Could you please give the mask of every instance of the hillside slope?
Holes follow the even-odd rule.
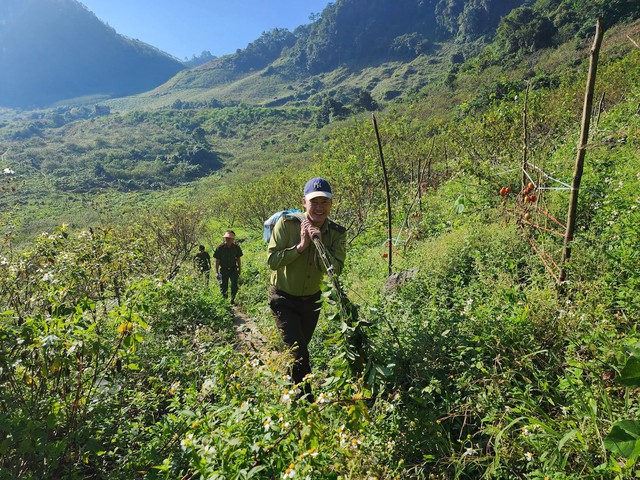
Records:
[[[523,4],[523,0],[499,0],[451,2],[447,0],[399,0],[395,2],[380,0],[339,0],[328,5],[317,19],[290,32],[284,29],[275,29],[264,33],[244,49],[180,73],[160,87],[141,96],[111,103],[116,108],[157,108],[171,105],[177,101],[206,107],[221,102],[227,105],[242,103],[270,106],[310,104],[319,105],[324,97],[331,97],[345,103],[367,90],[378,102],[413,93],[435,79],[427,77],[444,78],[452,55],[463,58],[477,50],[476,42],[486,36],[492,36],[504,15]]]
[[[299,27],[293,32],[278,28],[264,33],[244,49],[180,73],[156,89],[138,96],[112,102],[112,107],[124,109],[151,109],[177,105],[181,108],[201,108],[242,103],[265,106],[300,105],[321,105],[328,97],[344,104],[353,102],[365,92],[378,102],[408,98],[424,88],[444,83],[457,71],[459,65],[472,58],[490,44],[501,55],[525,54],[547,48],[555,48],[573,39],[579,41],[592,34],[595,18],[602,17],[608,26],[635,19],[640,13],[640,4],[632,0],[595,1],[543,0],[528,2],[521,0],[399,0],[395,2],[363,0],[339,0],[328,5],[314,22]]]
[[[162,83],[184,68],[183,64],[169,55],[141,42],[123,37],[104,24],[76,0],[4,0],[0,5],[0,106],[27,108],[48,105],[55,102],[89,95],[112,96],[124,96],[149,90]]]
[[[292,109],[246,107],[142,112],[72,121],[22,139],[28,149],[23,163],[14,163],[17,139],[2,157],[6,186],[21,192],[28,167],[53,190],[60,167],[49,160],[57,154],[62,162],[90,152],[105,177],[132,159],[161,139],[206,142],[223,151],[234,140],[242,151],[255,145],[263,168],[242,167],[248,176],[233,183],[229,174],[211,176],[208,184],[184,192],[183,201],[163,206],[171,192],[162,189],[145,210],[136,206],[134,194],[81,196],[93,214],[71,224],[69,187],[81,182],[75,167],[59,192],[68,225],[35,232],[24,249],[15,248],[15,208],[0,221],[0,366],[0,478],[60,479],[203,478],[525,480],[637,479],[640,423],[639,380],[640,198],[640,82],[640,21],[608,29],[601,49],[595,97],[600,100],[592,126],[580,194],[578,226],[567,283],[558,286],[553,275],[564,237],[561,223],[567,212],[590,42],[519,58],[481,57],[455,72],[449,97],[425,96],[378,114],[391,195],[386,197],[372,122],[358,115],[311,132],[321,132],[315,149],[296,128],[312,119]],[[296,398],[299,389],[286,373],[290,364],[267,304],[269,273],[261,230],[264,212],[299,203],[302,184],[314,175],[327,176],[335,185],[332,218],[348,228],[350,240],[342,281],[356,307],[349,308],[335,284],[327,286],[320,319],[311,346],[315,403]],[[232,226],[243,240],[242,282],[238,299],[267,343],[234,349],[232,310],[216,286],[206,289],[190,263],[197,244],[217,245],[221,231]],[[282,159],[287,147],[314,150],[317,159],[286,166]],[[388,199],[392,201],[393,263],[385,219]],[[535,186],[535,202],[522,197],[523,172]],[[51,145],[39,170],[33,158],[45,141]],[[168,166],[162,152],[146,171]],[[177,159],[194,151],[174,144]],[[520,78],[535,69],[530,88]],[[440,104],[450,117],[433,118]],[[522,165],[523,142],[529,165]],[[130,211],[111,210],[118,202]]]

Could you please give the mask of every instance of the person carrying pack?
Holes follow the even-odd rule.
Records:
[[[279,211],[270,216],[264,223],[263,230],[263,240],[268,243],[269,243],[272,233],[274,227],[277,222],[282,216],[287,215],[294,215],[299,213],[303,216],[300,210],[294,209],[288,209]]]
[[[294,383],[302,388],[302,395],[310,402],[314,401],[309,378],[311,371],[308,346],[316,327],[320,315],[321,285],[326,269],[313,240],[314,236],[321,242],[333,268],[332,274],[339,275],[346,259],[346,229],[328,218],[332,205],[332,190],[327,180],[318,177],[308,181],[304,187],[302,203],[306,212],[278,212],[279,216],[272,229],[268,245],[268,264],[271,270],[269,290],[269,304],[283,341],[292,349],[294,360],[291,369],[291,376]]]

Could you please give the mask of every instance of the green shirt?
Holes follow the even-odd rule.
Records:
[[[228,269],[230,268],[237,269],[237,258],[241,257],[243,253],[240,246],[234,243],[229,246],[226,245],[226,243],[222,243],[215,249],[213,257],[219,260],[219,264],[220,268]]]
[[[274,227],[268,247],[268,264],[272,271],[270,283],[277,289],[294,296],[307,296],[316,293],[320,290],[323,276],[327,272],[313,242],[302,254],[297,252],[296,247],[300,240],[300,221],[289,215],[285,215],[279,219]],[[328,219],[320,229],[322,234],[322,242],[326,248],[330,260],[336,274],[340,274],[343,268],[346,256],[346,230],[341,226]]]

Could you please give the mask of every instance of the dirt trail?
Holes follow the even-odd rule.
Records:
[[[234,328],[236,335],[240,342],[240,345],[244,345],[245,348],[253,350],[257,352],[263,350],[263,348],[267,343],[253,320],[238,307],[234,305],[233,309],[234,323]]]

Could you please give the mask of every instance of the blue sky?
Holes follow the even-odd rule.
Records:
[[[276,28],[286,28],[292,31],[299,25],[310,23],[309,16],[320,12],[331,2],[328,0],[79,0],[101,20],[111,26],[119,33],[142,41],[160,49],[182,60],[207,50],[216,56],[233,53],[259,37],[264,32]]]

